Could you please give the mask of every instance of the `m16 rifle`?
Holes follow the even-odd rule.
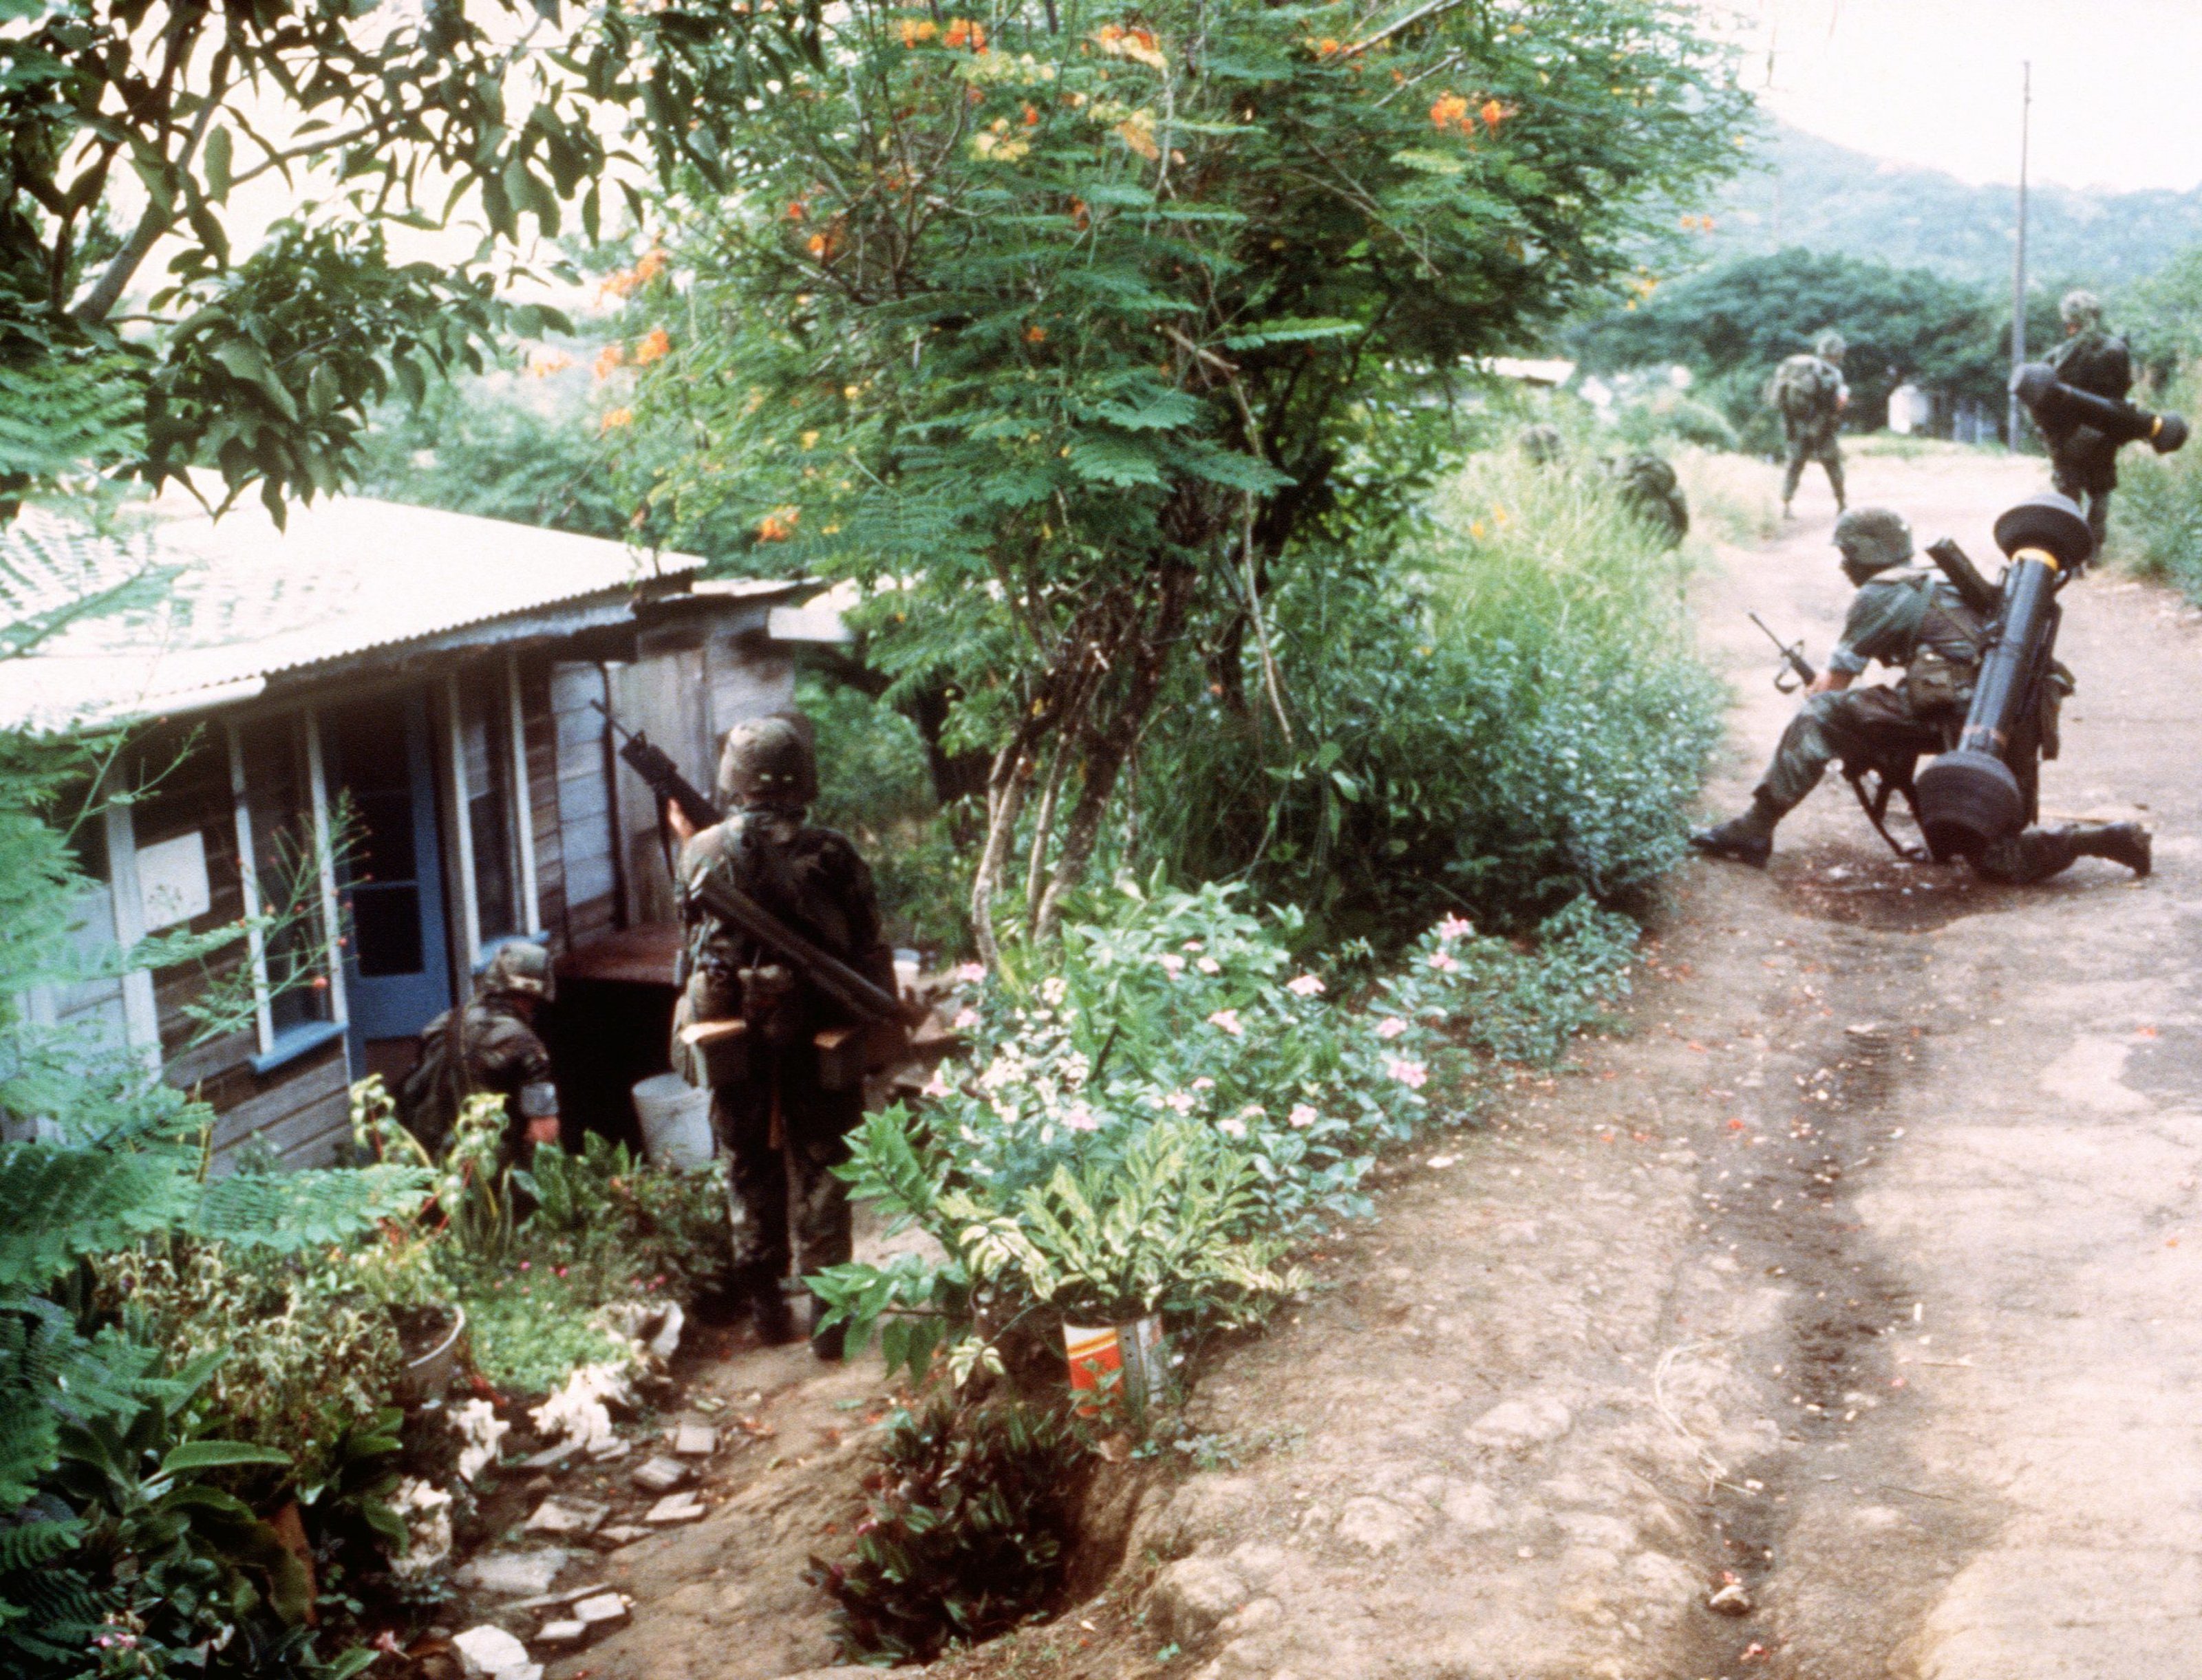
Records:
[[[606,718],[607,723],[621,739],[617,755],[656,796],[661,809],[668,805],[678,809],[692,828],[698,830],[717,824],[724,816],[714,802],[685,778],[668,755],[649,740],[645,733],[627,730],[601,702],[592,700],[590,704]]]
[[[2093,554],[2093,538],[2076,505],[2054,493],[2036,496],[2007,510],[1994,525],[1995,539],[2011,561],[1996,598],[1996,614],[1958,747],[1932,761],[1917,776],[1916,809],[1930,851],[1939,862],[1958,855],[1977,861],[1990,846],[2018,834],[2037,814],[2039,761],[2042,753],[2044,685],[2052,680],[2055,642],[2062,615],[2056,596]]]
[[[1842,761],[1842,773],[1872,826],[1899,857],[1913,861],[1923,860],[1922,849],[1900,841],[1887,827],[1887,814],[1893,797],[1901,792],[1916,819],[1917,805],[1910,763],[1895,764],[1869,757],[1856,761],[1846,755]],[[1791,694],[1810,688],[1818,675],[1803,653],[1803,639],[1787,643],[1753,611],[1747,614],[1776,647],[1782,662],[1773,679],[1778,692]]]

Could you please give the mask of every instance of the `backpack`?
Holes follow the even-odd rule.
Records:
[[[1840,375],[1817,355],[1800,353],[1784,359],[1775,372],[1771,392],[1775,404],[1786,419],[1805,422],[1820,418],[1830,410],[1840,385]]]

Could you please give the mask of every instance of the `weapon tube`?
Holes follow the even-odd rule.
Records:
[[[2169,455],[2181,448],[2190,434],[2187,420],[2174,413],[2154,414],[2130,403],[2087,392],[2061,382],[2047,364],[2031,363],[2022,366],[2012,378],[2011,389],[2046,433],[2071,431],[2081,426],[2092,427],[2120,444],[2145,439],[2158,455]]]
[[[1957,855],[1975,859],[1991,844],[2017,834],[2030,819],[2028,796],[2020,778],[2033,767],[2012,758],[2034,749],[2028,710],[2039,705],[2039,684],[2048,665],[2060,614],[2054,597],[2061,584],[2092,553],[2093,537],[2075,505],[2060,496],[2045,493],[2008,509],[1997,521],[1994,536],[2010,560],[1994,638],[1981,665],[1958,748],[1936,758],[1917,776],[1918,819],[1930,850],[1939,862]]]

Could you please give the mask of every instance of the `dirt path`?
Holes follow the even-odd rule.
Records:
[[[1488,1136],[1432,1145],[1327,1272],[1340,1286],[1210,1377],[1194,1404],[1210,1453],[1245,1466],[1191,1477],[1141,1514],[1135,1551],[1166,1563],[1147,1607],[1026,1635],[983,1665],[998,1673],[1186,1673],[1264,1680],[1658,1680],[1760,1676],[1810,1680],[2193,1680],[2202,1674],[2202,1015],[2193,988],[2202,832],[2202,634],[2159,595],[2096,578],[2073,597],[2063,651],[2081,684],[2044,797],[2053,814],[2146,815],[2158,826],[2158,874],[2144,884],[2097,862],[2026,893],[1890,862],[1838,783],[1793,818],[1769,873],[1702,863],[1686,870],[1623,1039],[1589,1045],[1562,1077],[1522,1092]],[[1729,554],[1699,590],[1705,637],[1743,697],[1717,805],[1738,802],[1786,718],[1746,608],[1827,649],[1846,596],[1809,491],[1806,516],[1765,550]],[[1946,531],[1985,558],[1993,514],[2034,486],[2027,467],[1962,457],[1855,464],[1857,493],[1905,508],[1923,541]],[[1751,1609],[1730,1618],[1705,1602],[1731,1577]]]
[[[2202,915],[2202,631],[2160,595],[2096,578],[2072,597],[2063,651],[2081,684],[2044,797],[2053,814],[2149,816],[2159,835],[2152,881],[2092,861],[2026,893],[1889,861],[1838,784],[1791,819],[1771,871],[1691,865],[1639,985],[1629,1034],[1586,1046],[1561,1076],[1518,1091],[1487,1133],[1433,1143],[1393,1172],[1381,1214],[1321,1267],[1338,1286],[1213,1372],[1193,1402],[1207,1471],[1151,1494],[1110,1599],[950,1667],[998,1676],[1202,1675],[1204,1680],[2194,1680],[2202,1676],[2202,1023],[2193,943]],[[791,1570],[845,1515],[852,1443],[838,1424],[871,1396],[863,1371],[821,1378],[791,1366],[779,1388],[777,1465],[755,1455],[704,1524],[614,1555],[635,1624],[553,1675],[746,1680],[824,1661],[821,1608]],[[1822,660],[1846,595],[1826,543],[1832,511],[1806,491],[1806,516],[1763,551],[1727,554],[1698,590],[1705,639],[1742,697],[1716,805],[1739,802],[1787,714],[1746,609],[1805,637]],[[1854,487],[1987,557],[1988,520],[2035,482],[2027,467],[1962,457],[1855,462]],[[1748,1613],[1715,1615],[1707,1595],[1732,1576]]]

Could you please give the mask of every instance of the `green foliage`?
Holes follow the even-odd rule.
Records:
[[[683,179],[668,268],[635,296],[656,302],[671,346],[639,379],[632,437],[673,467],[656,493],[683,524],[733,512],[793,567],[865,584],[870,659],[906,692],[929,686],[950,698],[946,745],[997,755],[982,896],[999,872],[1027,789],[1067,789],[1042,827],[1045,931],[1085,872],[1127,759],[1166,680],[1194,649],[1249,649],[1249,579],[1328,559],[1297,540],[1337,499],[1334,479],[1379,403],[1403,407],[1451,394],[1463,357],[1514,348],[1636,264],[1659,200],[1728,168],[1745,105],[1725,60],[1677,9],[1647,0],[1563,0],[1422,9],[1380,30],[1356,9],[1169,1],[1137,14],[1020,3],[972,24],[866,0],[817,15],[746,9],[684,55],[713,90],[704,128],[720,156]]]
[[[853,1555],[838,1563],[814,1558],[805,1577],[835,1600],[834,1636],[845,1656],[870,1662],[929,1661],[951,1642],[973,1643],[1005,1632],[1044,1607],[1060,1580],[1081,1452],[1075,1436],[1055,1414],[1002,1401],[965,1409],[942,1397],[921,1413],[898,1409],[886,1421],[880,1464]]]
[[[1543,468],[1508,450],[1475,456],[1434,499],[1421,524],[1381,546],[1344,552],[1321,576],[1295,577],[1270,599],[1281,684],[1305,727],[1292,743],[1239,726],[1216,696],[1195,692],[1159,721],[1143,755],[1138,857],[1182,879],[1245,878],[1263,898],[1303,906],[1319,938],[1363,937],[1387,945],[1450,908],[1496,927],[1528,926],[1583,891],[1610,903],[1637,901],[1681,853],[1685,814],[1720,732],[1721,692],[1694,660],[1680,595],[1686,562],[1628,510],[1589,462]],[[1204,797],[1184,801],[1174,790],[1198,786]]]
[[[2202,456],[2191,448],[2169,456],[2158,456],[2135,447],[2121,452],[2118,489],[2113,498],[2109,548],[2112,555],[2136,573],[2179,589],[2189,602],[2202,606]],[[2202,379],[2191,361],[2162,394],[2161,406],[2191,414],[2202,399]]]
[[[1599,372],[1680,363],[1705,382],[1702,391],[1757,448],[1771,443],[1763,391],[1775,367],[1787,355],[1810,349],[1816,334],[1832,326],[1843,333],[1850,348],[1844,370],[1852,395],[1846,423],[1869,432],[1886,424],[1888,394],[1906,379],[2003,411],[2007,361],[2007,318],[1985,291],[1921,268],[1899,269],[1881,261],[1792,249],[1770,256],[1746,258],[1673,282],[1629,308],[1608,314],[1577,329],[1574,342],[1587,367]]]
[[[987,1366],[1004,1339],[1042,1338],[1053,1325],[1167,1313],[1180,1324],[1252,1322],[1300,1284],[1281,1260],[1286,1242],[1368,1211],[1363,1183],[1379,1150],[1432,1125],[1434,1099],[1469,1109],[1487,1066],[1548,1063],[1618,989],[1634,940],[1634,925],[1581,900],[1547,922],[1534,954],[1451,918],[1429,931],[1354,1010],[1327,1001],[1344,979],[1292,972],[1298,917],[1250,914],[1225,887],[1147,895],[1127,886],[1101,906],[1107,919],[1071,925],[1048,969],[985,984],[959,1023],[974,1043],[971,1066],[935,1083],[921,1116],[894,1109],[871,1116],[852,1139],[851,1191],[935,1240],[932,1254],[841,1266],[811,1281],[862,1346],[877,1327],[890,1360],[920,1376],[943,1351],[951,1375]]]

